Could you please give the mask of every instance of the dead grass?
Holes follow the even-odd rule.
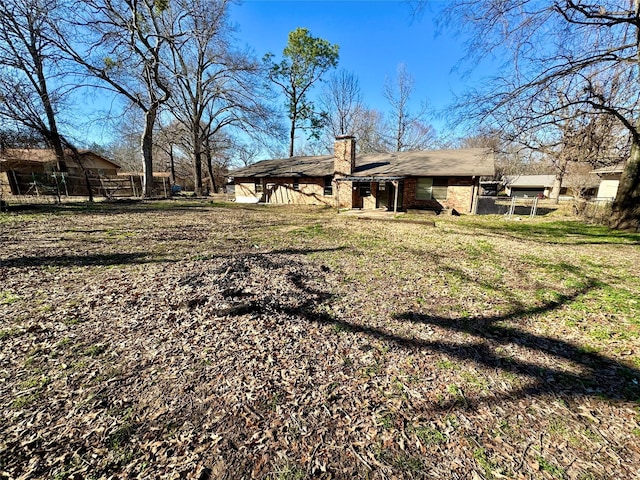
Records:
[[[640,236],[614,232],[559,218],[507,222],[497,217],[436,218],[436,226],[346,218],[328,209],[251,206],[192,201],[60,206],[0,215],[0,397],[1,401],[0,478],[359,478],[380,479],[403,478],[636,478],[640,457]]]

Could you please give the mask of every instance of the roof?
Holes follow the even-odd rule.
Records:
[[[625,163],[620,163],[618,164],[602,167],[594,170],[593,169],[591,173],[600,174],[608,174],[621,173],[623,172],[625,167]]]
[[[55,152],[51,149],[4,149],[0,154],[0,160],[12,164],[45,164],[57,162]],[[96,153],[90,150],[77,150],[81,157],[91,157],[107,163],[113,165],[113,168],[120,168],[119,165]],[[71,165],[77,165],[70,150],[65,149],[65,162]]]
[[[419,176],[481,176],[494,174],[494,159],[492,154],[484,149],[460,149],[456,150],[433,150],[387,153],[380,153],[357,155],[355,169],[351,177],[396,177]],[[230,175],[237,177],[251,178],[278,177],[320,177],[334,175],[334,156],[330,155],[309,157],[293,157],[285,159],[267,160],[261,161],[249,166],[232,171]]]
[[[507,187],[545,187],[552,188],[555,180],[555,175],[512,175],[510,176],[504,176],[504,182]]]

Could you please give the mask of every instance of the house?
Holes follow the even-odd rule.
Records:
[[[14,194],[51,194],[56,192],[72,195],[80,194],[76,188],[79,184],[86,190],[86,184],[85,173],[91,177],[102,177],[115,176],[121,167],[117,164],[92,151],[84,150],[79,151],[77,157],[69,150],[65,150],[64,162],[59,162],[52,149],[1,149],[0,154],[0,183],[8,185],[7,190]]]
[[[404,210],[408,209],[455,210],[461,213],[472,213],[478,193],[480,176],[494,175],[494,159],[492,154],[483,149],[437,150],[356,155],[356,141],[353,136],[337,137],[334,146],[334,155],[303,157],[262,161],[230,173],[234,178],[236,201],[245,203],[298,204],[328,205],[340,208]]]
[[[83,169],[91,174],[115,175],[120,166],[98,154],[88,150],[80,150],[77,159],[70,150],[65,150],[64,164],[59,165],[53,149],[5,149],[0,152],[0,157],[3,161],[3,171],[11,170],[23,174],[38,174],[49,173],[55,170],[72,174],[78,174],[83,173]]]
[[[608,200],[613,201],[616,196],[621,176],[624,170],[625,165],[623,162],[615,165],[599,168],[592,171],[592,173],[597,174],[600,180],[596,196],[597,200]]]
[[[555,175],[512,175],[503,177],[506,195],[512,197],[536,197],[543,196],[549,198],[555,179]],[[560,195],[567,195],[567,188],[563,183],[560,191]]]

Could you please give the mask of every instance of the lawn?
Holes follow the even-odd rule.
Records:
[[[640,236],[586,225],[562,216],[508,221],[498,217],[435,217],[435,223],[363,220],[324,209],[165,201],[142,203],[50,206],[0,214],[0,478],[37,478],[346,479],[634,479],[640,460]]]

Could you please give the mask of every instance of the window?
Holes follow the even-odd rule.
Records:
[[[432,198],[438,200],[446,200],[448,191],[448,178],[437,177],[433,179],[432,194]]]
[[[417,200],[429,200],[433,199],[438,200],[446,200],[448,191],[448,179],[445,177],[438,177],[434,178],[428,177],[424,177],[417,180],[416,197]]]
[[[328,176],[324,178],[324,196],[332,196],[333,192],[332,177]]]
[[[299,191],[300,190],[300,186],[299,181],[298,179],[294,179],[293,182],[293,190]]]
[[[255,191],[255,193],[262,193],[263,191],[263,186],[261,181],[255,181],[254,187]]]
[[[369,183],[359,183],[358,185],[360,198],[361,197],[367,197],[371,196],[371,184]]]
[[[432,197],[433,178],[418,178],[417,182],[416,193],[416,200],[430,200]]]

